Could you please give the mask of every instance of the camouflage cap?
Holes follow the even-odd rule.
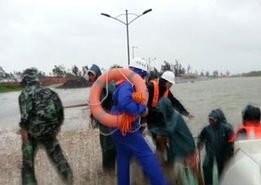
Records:
[[[33,68],[29,68],[25,70],[22,75],[22,83],[26,85],[27,84],[32,84],[36,82],[40,83],[39,82],[39,80],[37,76],[37,69]]]

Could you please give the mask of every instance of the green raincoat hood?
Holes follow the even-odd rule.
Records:
[[[217,123],[224,122],[226,121],[224,116],[220,111],[219,109],[214,109],[216,110],[213,110],[209,113],[208,118],[209,118],[213,119],[217,121]]]
[[[95,64],[93,64],[89,70],[88,73],[92,73],[96,75],[96,79],[97,78],[102,74],[100,68]]]

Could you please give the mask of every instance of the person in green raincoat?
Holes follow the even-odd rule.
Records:
[[[168,156],[169,163],[174,162],[174,160],[179,160],[184,161],[185,165],[189,166],[196,177],[199,185],[203,185],[203,179],[197,164],[196,155],[196,148],[194,140],[192,135],[182,115],[177,111],[175,109],[172,105],[171,101],[166,97],[162,97],[159,101],[156,107],[156,111],[161,113],[163,116],[165,124],[165,127],[155,127],[150,130],[152,133],[164,135],[168,138],[169,145]]]
[[[198,138],[198,141],[197,146],[200,150],[205,143],[206,149],[206,155],[204,160],[203,165],[204,180],[206,185],[212,185],[213,183],[213,168],[215,159],[217,163],[218,173],[219,178],[221,174],[227,161],[230,159],[233,154],[234,147],[233,142],[229,142],[229,139],[232,137],[233,133],[233,129],[230,124],[226,123],[226,120],[223,112],[219,109],[215,109],[210,112],[208,116],[209,121],[209,125],[203,128]]]
[[[104,171],[115,171],[116,153],[116,149],[111,137],[109,134],[111,132],[109,128],[109,127],[106,126],[100,123],[96,120],[95,121],[99,128],[100,132],[100,143],[102,154],[102,166]],[[108,93],[105,86],[104,88],[101,95],[101,99],[102,101],[105,97],[104,101],[102,102],[102,106],[106,111],[110,111],[113,104],[112,99],[113,90],[115,89],[115,84],[112,82],[108,84]],[[89,82],[93,83],[98,77],[102,74],[100,68],[96,65],[94,63],[88,71],[88,76]],[[94,119],[91,115],[91,119],[94,120]],[[107,96],[105,99],[106,94]]]

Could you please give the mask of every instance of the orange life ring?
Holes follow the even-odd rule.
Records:
[[[126,120],[126,116],[130,116],[125,114],[113,115],[105,111],[102,107],[100,103],[100,98],[102,91],[106,84],[114,80],[125,80],[129,81],[134,84],[135,93],[136,92],[140,92],[142,95],[142,100],[141,104],[142,104],[146,105],[148,101],[148,95],[147,88],[143,79],[136,73],[128,69],[119,68],[115,68],[107,72],[102,75],[95,81],[90,90],[89,99],[89,103],[90,109],[92,114],[95,118],[97,120],[105,126],[122,128],[125,120]],[[134,121],[137,117],[133,117],[131,121]]]

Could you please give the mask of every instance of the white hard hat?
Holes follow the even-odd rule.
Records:
[[[145,59],[139,58],[135,58],[131,60],[129,67],[132,67],[143,70],[144,71],[148,72],[148,65],[147,61],[143,60]]]
[[[173,84],[175,84],[175,76],[174,72],[170,71],[166,71],[162,74],[161,78],[164,79],[169,82]]]

